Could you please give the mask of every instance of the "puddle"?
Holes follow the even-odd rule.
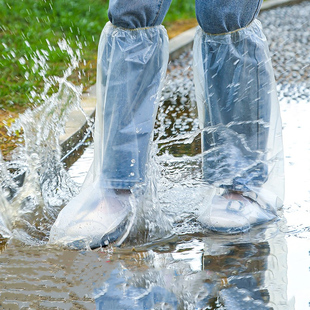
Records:
[[[309,300],[310,234],[309,226],[310,220],[310,164],[307,159],[310,155],[310,139],[306,133],[310,131],[310,124],[307,117],[310,111],[309,101],[305,99],[304,93],[307,89],[300,86],[294,88],[295,99],[287,98],[287,86],[278,86],[283,124],[286,182],[286,195],[285,204],[280,215],[280,221],[269,226],[264,230],[254,229],[251,233],[236,237],[220,236],[208,233],[202,234],[199,226],[186,211],[199,203],[199,194],[193,187],[193,180],[200,177],[199,158],[188,155],[199,154],[199,139],[195,139],[188,145],[173,140],[162,146],[157,159],[164,168],[159,187],[159,195],[163,208],[169,209],[173,214],[172,200],[180,213],[179,225],[174,226],[175,239],[163,241],[158,244],[147,245],[143,250],[127,248],[126,259],[115,248],[111,257],[120,263],[117,273],[123,289],[121,296],[115,297],[118,301],[114,301],[120,309],[127,309],[118,304],[123,298],[130,299],[128,295],[132,289],[131,284],[132,278],[139,278],[138,285],[147,300],[155,293],[151,290],[159,287],[167,290],[165,297],[166,307],[158,309],[292,309],[301,310],[309,308]],[[178,130],[168,118],[167,135],[181,137],[177,130],[191,132],[194,136],[197,129],[196,119],[187,116],[195,112],[193,106],[188,103],[183,118],[189,121],[181,122]],[[71,177],[82,183],[93,156],[92,145],[70,170]],[[108,305],[111,301],[110,290],[104,290],[97,297],[100,305]],[[180,113],[178,104],[175,111],[170,105],[169,114],[173,116]],[[144,300],[141,296],[136,309],[141,309]],[[165,112],[168,106],[163,105],[160,110]],[[123,271],[127,274],[126,281],[121,275]],[[187,180],[192,186],[186,187]],[[240,300],[248,300],[243,305]],[[153,306],[145,309],[157,309]],[[169,295],[173,291],[174,296]]]
[[[3,309],[100,309],[280,309],[304,310],[309,307],[310,282],[306,280],[309,274],[310,258],[309,204],[310,200],[309,181],[310,163],[306,160],[310,155],[309,123],[307,116],[310,110],[308,100],[301,99],[303,88],[299,87],[300,97],[295,90],[295,100],[284,95],[287,90],[285,86],[279,86],[280,101],[283,123],[286,175],[286,201],[278,222],[259,228],[252,229],[250,233],[234,236],[225,236],[203,231],[189,210],[201,202],[201,183],[198,191],[194,185],[200,177],[200,161],[199,157],[200,145],[195,107],[189,98],[181,104],[164,103],[159,110],[158,122],[164,122],[164,127],[158,123],[156,131],[165,130],[157,147],[156,165],[161,168],[161,177],[157,185],[159,202],[163,210],[175,218],[171,236],[150,243],[129,241],[123,248],[110,247],[94,251],[71,251],[48,246],[44,243],[34,244],[33,240],[21,241],[13,238],[8,244],[2,243],[0,259],[0,304]],[[93,157],[92,144],[69,170],[72,180],[78,184],[82,184]],[[187,78],[175,81],[176,85],[190,83]],[[174,117],[181,117],[181,122],[173,122]],[[192,83],[186,86],[191,95]],[[175,88],[170,86],[174,93]]]
[[[309,124],[307,116],[310,110],[308,101],[299,99],[288,101],[279,86],[284,129],[286,176],[286,201],[279,221],[263,228],[255,228],[249,233],[236,236],[225,236],[203,231],[189,210],[201,202],[201,194],[193,185],[200,176],[199,157],[190,155],[199,154],[199,141],[194,105],[187,101],[182,108],[178,105],[169,108],[170,117],[180,116],[185,120],[175,125],[167,118],[167,136],[171,134],[171,139],[162,140],[156,160],[163,173],[158,184],[158,198],[163,210],[176,218],[172,229],[173,235],[150,243],[129,242],[122,248],[109,247],[95,251],[71,251],[40,244],[13,239],[7,244],[2,244],[0,259],[0,308],[7,309],[194,309],[290,309],[303,310],[309,308],[309,285],[310,247],[309,212],[310,192],[309,179],[310,167],[308,159],[310,155]],[[90,166],[93,155],[93,149],[91,145],[69,171],[73,181],[81,184]],[[169,105],[162,105],[160,113],[166,114]]]

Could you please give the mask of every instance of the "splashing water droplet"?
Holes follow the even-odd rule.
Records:
[[[6,171],[6,179],[2,180],[3,172],[0,177],[1,188],[5,188],[5,191],[1,190],[0,197],[0,232],[1,236],[9,236],[13,231],[15,237],[32,244],[46,242],[48,237],[50,226],[54,221],[61,207],[73,196],[77,193],[78,187],[71,179],[61,160],[61,151],[59,143],[59,136],[63,132],[69,111],[74,108],[80,109],[80,100],[82,92],[82,86],[76,86],[67,79],[79,65],[81,54],[79,50],[74,51],[66,40],[62,40],[57,43],[60,50],[68,54],[70,61],[62,77],[54,76],[47,76],[46,72],[49,68],[49,51],[54,48],[47,42],[49,48],[34,51],[30,58],[34,62],[33,67],[29,69],[33,72],[38,72],[44,83],[44,87],[41,93],[35,88],[31,90],[29,100],[36,104],[36,108],[32,110],[27,110],[11,125],[10,132],[23,132],[24,145],[14,151],[12,162],[3,162],[1,157],[0,163],[2,171]],[[22,57],[18,60],[22,65],[26,65],[26,57]],[[24,78],[29,79],[30,73],[26,70]],[[52,94],[50,90],[53,85],[56,90]],[[25,41],[26,46],[30,47],[29,41]],[[11,55],[15,54],[11,50]]]

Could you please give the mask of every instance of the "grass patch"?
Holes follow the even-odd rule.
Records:
[[[107,20],[107,10],[108,6],[105,1],[97,0],[84,1],[78,0],[71,1],[65,0],[0,0],[0,10],[1,14],[0,35],[1,40],[0,47],[1,54],[0,63],[1,76],[0,87],[0,109],[11,111],[22,110],[33,105],[31,92],[35,89],[38,93],[44,89],[42,74],[46,70],[45,76],[62,76],[64,71],[68,66],[70,59],[67,52],[60,49],[57,42],[65,38],[72,49],[81,51],[83,60],[80,67],[82,74],[76,72],[72,77],[78,84],[83,83],[85,86],[94,82],[96,53],[99,36],[102,29]],[[43,68],[39,58],[45,55],[46,63]],[[39,60],[37,69],[35,64]]]
[[[72,49],[76,55],[81,54],[79,67],[75,70],[69,79],[76,85],[83,84],[84,90],[94,84],[96,77],[96,63],[97,49],[101,31],[107,21],[108,1],[104,0],[0,0],[0,93],[0,147],[4,155],[8,154],[15,146],[20,137],[11,137],[7,135],[6,128],[17,116],[28,108],[32,108],[40,104],[40,95],[47,83],[54,84],[52,79],[45,80],[44,77],[57,76],[63,76],[64,71],[68,68],[71,58],[66,50],[60,48],[58,44],[61,40],[65,40]],[[169,11],[163,23],[169,28],[174,24],[176,29],[184,30],[174,23],[178,20],[187,20],[195,17],[194,1],[173,0]],[[57,89],[56,84],[50,87],[49,94]]]
[[[165,25],[169,24],[178,20],[185,20],[195,18],[195,1],[193,0],[183,1],[185,0],[173,0],[171,4],[170,8],[165,18],[164,23]]]
[[[32,97],[33,90],[39,93],[43,90],[44,84],[42,77],[42,71],[46,71],[45,76],[62,76],[63,72],[68,66],[70,59],[67,53],[58,47],[58,42],[64,38],[74,50],[79,49],[82,54],[82,60],[79,70],[72,75],[71,79],[78,84],[82,83],[86,88],[95,82],[96,58],[97,47],[101,31],[107,20],[108,1],[102,0],[18,0],[0,0],[0,10],[1,14],[0,31],[1,42],[0,47],[1,56],[0,61],[0,109],[14,112],[23,110],[34,105],[34,101]],[[186,19],[195,17],[194,6],[194,1],[173,0],[164,24],[168,26],[178,19]],[[35,68],[35,63],[39,58],[38,53],[42,55],[47,53],[46,59],[47,63],[44,68],[40,67]]]

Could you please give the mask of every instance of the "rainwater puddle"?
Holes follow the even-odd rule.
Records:
[[[303,310],[309,308],[309,293],[310,240],[309,222],[310,201],[309,182],[310,164],[306,159],[310,156],[309,124],[307,116],[310,110],[308,102],[299,98],[296,92],[303,88],[294,89],[296,100],[284,96],[286,87],[279,88],[281,109],[283,118],[286,168],[286,202],[278,222],[262,227],[252,229],[250,233],[234,236],[226,236],[203,231],[191,212],[202,201],[204,186],[199,183],[200,173],[200,142],[191,82],[186,77],[170,83],[183,86],[188,95],[184,102],[166,102],[160,107],[154,145],[157,153],[153,162],[161,174],[157,180],[158,202],[164,212],[175,219],[169,235],[150,242],[130,240],[122,248],[110,247],[93,251],[75,251],[52,247],[43,242],[37,242],[39,238],[29,240],[30,231],[25,239],[13,238],[8,244],[2,243],[0,259],[0,308],[7,309],[174,309],[288,309]],[[69,170],[72,181],[82,184],[93,158],[92,144]],[[172,96],[168,91],[164,96]],[[178,91],[171,85],[173,92]]]
[[[52,247],[43,242],[38,242],[39,238],[31,239],[31,226],[23,230],[28,233],[26,238],[13,238],[8,244],[2,243],[0,259],[0,308],[7,309],[174,309],[287,309],[306,310],[309,306],[309,291],[310,241],[309,220],[310,202],[309,181],[310,165],[308,160],[310,156],[309,121],[309,102],[298,98],[296,91],[303,91],[295,88],[296,101],[284,96],[285,87],[279,90],[284,129],[286,172],[286,202],[278,222],[262,227],[252,229],[250,233],[234,236],[226,236],[203,231],[191,212],[202,201],[204,186],[199,183],[200,173],[200,144],[194,103],[187,99],[182,103],[167,102],[160,107],[155,138],[160,137],[154,145],[157,153],[154,164],[160,170],[160,176],[157,180],[158,200],[162,210],[174,218],[171,234],[150,242],[128,241],[122,248],[110,247],[93,251],[75,251]],[[93,157],[93,149],[90,145],[81,157],[69,170],[72,180],[79,184],[83,182]],[[191,99],[192,87],[187,77],[183,80],[175,80],[176,85],[184,84]],[[38,230],[44,230],[40,224],[36,224]],[[175,122],[176,118],[183,120]]]
[[[295,91],[296,101],[282,95],[287,87],[279,87],[281,114],[282,114],[285,157],[286,187],[286,198],[280,222],[264,231],[256,231],[250,236],[244,236],[239,239],[213,235],[203,236],[199,234],[199,227],[194,227],[190,224],[191,219],[180,221],[179,236],[173,243],[169,241],[160,245],[157,250],[151,249],[143,254],[148,255],[155,252],[158,260],[165,262],[159,265],[154,261],[147,267],[149,272],[154,269],[164,278],[168,277],[168,282],[178,283],[178,279],[183,283],[176,294],[179,298],[184,293],[188,299],[188,309],[197,309],[198,300],[202,294],[208,300],[200,309],[222,309],[221,300],[229,304],[225,298],[226,294],[232,294],[235,300],[256,298],[264,303],[255,305],[253,309],[293,309],[300,310],[309,308],[309,303],[310,232],[309,228],[310,218],[310,161],[310,138],[306,133],[310,132],[310,124],[308,120],[310,110],[309,101],[299,99],[303,94],[303,88],[299,88],[299,95]],[[194,187],[190,189],[185,185],[181,186],[173,182],[167,192],[165,186],[160,194],[162,200],[175,201],[186,208],[190,208],[199,202],[199,196]],[[170,175],[171,180],[180,177],[184,183],[184,170],[189,169],[194,180],[200,169],[193,173],[193,160],[185,156],[172,158],[163,154],[159,158],[167,169],[165,173]],[[81,182],[93,157],[91,146],[81,159],[70,170],[72,177]],[[177,150],[181,147],[183,152],[192,153],[199,149],[199,144],[194,142],[184,147],[172,144],[170,150]],[[242,307],[232,304],[224,309],[252,309],[250,304]],[[87,168],[82,172],[83,164]],[[176,286],[168,290],[177,290]],[[177,275],[171,273],[171,268]],[[170,286],[166,282],[165,287]],[[166,253],[161,253],[163,249]]]

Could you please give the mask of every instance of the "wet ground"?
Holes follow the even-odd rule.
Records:
[[[172,70],[163,94],[167,102],[160,107],[155,136],[160,139],[154,165],[159,168],[159,177],[157,185],[158,199],[161,208],[175,217],[175,223],[172,228],[173,234],[148,243],[144,235],[139,237],[140,242],[128,241],[123,248],[110,247],[94,251],[74,251],[51,247],[43,243],[23,242],[13,238],[9,243],[0,247],[0,309],[199,309],[211,309],[246,310],[254,309],[305,310],[310,308],[310,283],[309,278],[310,254],[310,124],[308,120],[310,115],[310,41],[309,30],[310,3],[306,3],[290,8],[282,8],[263,13],[260,18],[270,42],[278,88],[283,124],[286,177],[286,196],[284,208],[279,214],[280,220],[267,226],[254,228],[250,233],[234,236],[227,236],[204,232],[188,210],[200,203],[200,193],[193,186],[200,175],[199,158],[192,155],[199,154],[199,138],[194,134],[198,128],[197,116],[194,100],[190,54],[184,55],[171,65]],[[91,146],[70,170],[71,177],[77,182],[82,182],[91,162],[93,151]],[[150,220],[147,224],[149,232],[153,232]]]

